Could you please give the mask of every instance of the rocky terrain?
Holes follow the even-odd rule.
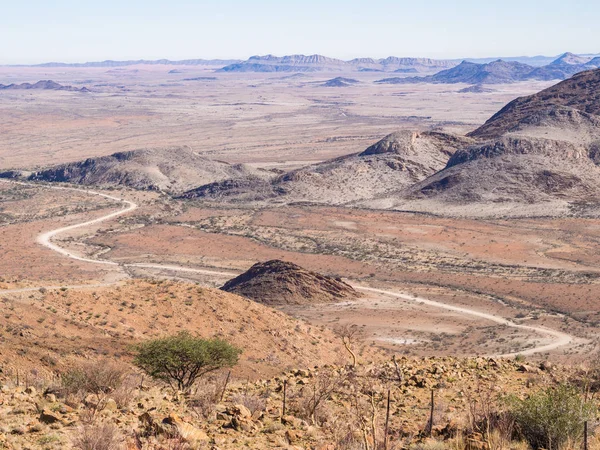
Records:
[[[390,135],[360,153],[334,159],[286,173],[272,180],[249,178],[218,182],[183,193],[182,198],[241,203],[261,201],[284,202],[307,202],[329,204],[341,204],[373,197],[411,185],[442,169],[453,152],[472,142],[469,138],[438,132],[401,131]]]
[[[0,84],[0,90],[50,90],[63,91],[86,92],[90,92],[86,87],[78,88],[73,86],[67,85],[62,85],[58,83],[51,80],[41,80],[35,83],[30,83],[12,84],[6,85]]]
[[[51,380],[39,377],[19,378],[11,372],[0,373],[0,445],[7,449],[27,448],[38,449],[105,448],[113,450],[138,449],[255,449],[324,450],[362,448],[379,448],[385,444],[391,449],[412,448],[528,448],[526,442],[520,442],[510,421],[497,421],[487,429],[483,421],[492,417],[505,417],[507,396],[525,396],[568,380],[582,383],[594,376],[592,372],[542,363],[534,366],[526,362],[485,359],[431,358],[395,358],[390,362],[354,366],[300,367],[283,373],[277,377],[250,382],[235,379],[225,384],[225,374],[218,374],[202,381],[194,393],[186,395],[155,383],[125,365],[97,358],[81,367],[83,380],[89,378],[102,387],[110,375],[114,386],[98,393],[93,387],[76,389],[60,379]],[[594,449],[597,442],[593,437],[589,442]]]
[[[357,298],[360,294],[349,285],[338,278],[334,278],[304,269],[293,263],[277,260],[254,264],[249,270],[227,282],[221,289],[225,291],[249,298],[259,303],[270,305],[298,305],[314,303],[333,302]]]
[[[536,214],[543,215],[597,213],[600,202],[600,171],[597,154],[600,143],[600,98],[598,94],[600,83],[600,70],[585,72],[532,96],[520,98],[510,103],[469,136],[485,140],[480,143],[463,148],[453,154],[445,169],[405,190],[377,202],[378,207],[424,210],[433,212],[443,205],[461,205],[463,214],[502,214],[518,205],[531,205],[516,208],[519,214]]]
[[[33,181],[59,182],[106,187],[124,186],[136,189],[161,191],[176,194],[197,186],[233,177],[258,176],[268,176],[266,172],[251,169],[241,164],[233,165],[224,162],[211,160],[200,156],[188,147],[145,149],[118,153],[108,156],[88,159],[79,162],[64,164],[35,171],[6,171],[0,176],[23,179]]]

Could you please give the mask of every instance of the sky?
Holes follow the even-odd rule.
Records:
[[[79,62],[104,60],[149,59],[227,58],[244,59],[257,54],[320,54],[338,58],[404,56],[446,58],[557,55],[566,51],[577,53],[600,53],[599,0],[426,0],[301,0],[218,0],[161,0],[0,0],[0,64],[30,64],[54,61]]]

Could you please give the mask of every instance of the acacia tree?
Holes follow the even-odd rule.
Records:
[[[238,361],[241,350],[225,341],[220,339],[204,339],[193,336],[188,331],[183,331],[174,336],[156,339],[144,342],[136,346],[136,352],[134,363],[145,372],[152,377],[168,384],[173,388],[185,392],[189,391],[196,381],[207,373],[226,367],[233,367]]]

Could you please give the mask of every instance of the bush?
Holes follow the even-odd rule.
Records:
[[[196,381],[204,375],[224,367],[232,367],[237,363],[241,350],[220,339],[204,339],[192,336],[189,332],[181,332],[174,336],[152,340],[139,344],[136,348],[135,364],[153,378],[166,382],[172,387],[182,391],[189,391]]]
[[[517,429],[524,439],[528,441],[533,448],[544,448],[550,450],[558,449],[566,443],[573,443],[579,441],[583,434],[584,422],[594,417],[595,409],[592,404],[586,403],[576,388],[566,385],[560,385],[555,388],[548,388],[540,391],[523,400],[514,398],[510,400],[512,413],[514,417]]]
[[[78,431],[77,435],[73,440],[73,448],[81,450],[116,450],[122,448],[121,438],[115,426],[111,424],[105,423],[98,425],[90,425],[81,427]]]
[[[62,374],[61,379],[61,384],[64,395],[81,393],[86,394],[91,393],[97,395],[107,394],[119,388],[122,384],[127,372],[126,368],[114,362],[103,360],[85,363]]]

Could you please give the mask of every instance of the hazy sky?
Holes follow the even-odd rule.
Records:
[[[362,1],[348,0],[224,0],[216,1],[194,0],[1,0],[0,17],[0,64],[31,63],[54,61],[78,62],[108,59],[127,59],[246,58],[255,54],[317,53],[345,59],[361,56],[421,56],[445,58],[534,55],[539,54],[554,55],[567,51],[579,53],[600,53],[600,0],[366,0]]]

